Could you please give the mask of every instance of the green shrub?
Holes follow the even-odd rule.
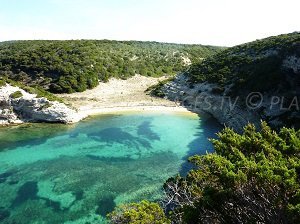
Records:
[[[151,96],[160,97],[162,98],[165,97],[165,94],[163,90],[161,89],[163,88],[165,84],[174,80],[174,77],[170,78],[169,78],[165,80],[159,82],[158,84],[148,87],[145,92],[151,95]]]
[[[6,84],[5,80],[0,79],[0,87],[4,86]]]
[[[119,224],[167,224],[172,223],[166,217],[163,211],[159,205],[159,204],[147,201],[142,201],[139,203],[135,203],[125,204],[117,207],[112,213],[108,214],[108,218],[110,219],[110,223]]]
[[[21,91],[15,91],[14,93],[10,94],[10,97],[14,99],[22,97],[23,95]]]
[[[300,223],[300,180],[299,176],[300,168],[300,130],[296,131],[293,129],[283,128],[278,132],[273,131],[263,122],[261,130],[257,132],[254,126],[250,124],[245,127],[243,135],[235,132],[231,128],[226,128],[218,134],[219,138],[211,140],[214,146],[215,153],[194,156],[189,159],[196,167],[188,173],[187,177],[170,178],[165,185],[165,190],[168,196],[169,206],[173,207],[174,214],[173,219],[180,217],[181,222],[186,223]]]

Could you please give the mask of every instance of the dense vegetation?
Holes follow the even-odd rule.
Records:
[[[202,62],[194,64],[189,70],[188,74],[192,82],[195,83],[207,81],[213,83],[217,83],[223,86],[230,84],[234,84],[231,90],[231,94],[239,94],[243,91],[247,90],[252,91],[268,91],[278,89],[278,85],[282,85],[285,90],[289,89],[289,83],[286,77],[294,72],[282,69],[282,62],[288,56],[293,56],[300,57],[300,33],[296,33],[287,34],[266,38],[230,48],[227,49],[207,58]]]
[[[32,86],[29,86],[18,81],[11,80],[4,76],[5,77],[0,77],[0,87],[5,85],[8,84],[19,87],[25,91],[32,94],[36,94],[36,97],[41,98],[39,97],[44,97],[51,101],[56,101],[64,103],[62,98],[59,97],[45,90],[41,87],[36,85]],[[22,96],[20,95],[17,90],[16,94],[13,94],[11,97],[13,98],[17,98]]]
[[[68,41],[18,41],[4,42],[0,43],[0,76],[5,76],[13,80],[18,81],[31,86],[36,85],[55,93],[83,91],[88,88],[92,88],[98,85],[98,80],[102,81],[106,81],[111,77],[116,77],[125,79],[135,74],[139,74],[147,76],[159,76],[165,74],[173,74],[184,69],[187,65],[187,57],[192,63],[196,63],[222,49],[217,47],[197,45],[185,45],[150,42],[126,41],[90,40],[70,40]]]
[[[162,209],[157,203],[153,203],[148,201],[142,201],[139,203],[132,203],[118,206],[113,212],[108,215],[108,216],[113,223],[120,224],[126,223],[135,224],[166,224],[171,223],[169,219],[167,219]]]
[[[163,205],[173,223],[296,223],[300,223],[300,132],[293,129],[283,128],[278,132],[273,131],[264,122],[259,133],[251,123],[245,127],[243,134],[238,134],[228,127],[218,134],[219,138],[211,140],[215,149],[215,153],[204,155],[195,155],[188,160],[196,166],[186,177],[178,177],[171,178],[165,183],[164,188],[166,195]],[[139,217],[139,223],[147,223],[145,216],[139,216],[136,212],[144,214],[145,210],[134,210],[134,215],[132,209],[123,209],[122,211],[125,216]],[[129,222],[116,222],[112,219],[112,223],[131,223]]]

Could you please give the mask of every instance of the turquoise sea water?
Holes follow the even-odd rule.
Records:
[[[0,223],[7,223],[25,224],[34,223],[103,223],[105,215],[112,210],[117,204],[145,199],[155,201],[160,199],[162,194],[161,187],[166,179],[178,173],[183,174],[189,169],[189,165],[186,161],[187,157],[196,153],[204,153],[212,150],[212,145],[208,142],[207,137],[216,137],[215,134],[220,128],[216,121],[209,119],[204,119],[192,114],[131,113],[132,114],[108,115],[103,115],[90,118],[75,125],[43,124],[30,124],[6,128],[0,128]]]

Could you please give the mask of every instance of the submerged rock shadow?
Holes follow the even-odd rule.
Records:
[[[107,162],[115,163],[118,162],[125,162],[134,161],[134,159],[132,159],[132,158],[128,156],[124,157],[110,157],[98,156],[90,154],[87,154],[86,157],[92,160]]]
[[[38,196],[38,190],[39,192],[38,186],[38,182],[36,181],[27,181],[20,187],[17,193],[17,195],[11,204],[10,209],[13,209],[20,206],[30,200],[41,200],[45,201],[45,205],[53,209],[53,211],[58,212],[63,212],[68,211],[75,201],[80,200],[82,199],[83,195],[83,191],[81,192],[73,192],[73,193],[76,197],[76,199],[69,207],[65,208],[61,208],[61,203],[57,201],[54,201],[48,198]]]
[[[98,214],[104,217],[106,217],[107,214],[113,211],[116,206],[116,204],[114,200],[116,198],[112,195],[106,195],[99,200],[96,211],[96,214]]]
[[[140,149],[140,145],[144,147],[149,149],[152,148],[151,143],[148,141],[134,136],[129,133],[124,131],[120,128],[112,127],[114,128],[107,128],[103,130],[95,132],[89,133],[88,132],[87,136],[97,141],[101,142],[105,142],[112,145],[112,144],[117,143],[129,146],[129,147],[133,147],[137,149]]]
[[[150,140],[158,140],[159,142],[160,138],[159,135],[155,133],[152,129],[152,126],[150,121],[145,121],[140,125],[138,126],[137,133],[140,137],[141,136]]]

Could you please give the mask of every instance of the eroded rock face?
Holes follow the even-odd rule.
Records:
[[[207,113],[211,115],[217,119],[221,124],[226,124],[226,126],[233,127],[236,131],[241,131],[243,126],[250,122],[257,124],[261,123],[260,122],[260,118],[257,114],[252,111],[246,109],[241,107],[235,100],[228,97],[224,97],[223,94],[213,93],[218,86],[216,84],[202,83],[193,85],[192,89],[187,80],[184,74],[178,76],[175,80],[167,84],[162,88],[167,98],[174,101],[177,101],[184,106],[188,108],[192,111],[198,113]]]
[[[25,91],[18,87],[15,87],[7,84],[4,86],[0,87],[0,125],[21,123],[24,122],[49,122],[72,123],[77,122],[85,117],[84,115],[78,113],[74,110],[68,107],[64,104],[56,101],[50,101],[43,97],[38,99],[35,94],[31,94]]]
[[[300,72],[300,58],[295,55],[291,55],[293,56],[289,56],[284,59],[283,64],[282,63],[283,68],[287,69],[291,69],[295,74],[299,74]]]
[[[297,93],[295,94],[295,98],[290,98],[290,102],[287,106],[283,100],[282,95],[277,95],[273,92],[263,93],[250,92],[242,96],[230,96],[229,92],[231,87],[230,85],[221,88],[216,84],[206,82],[192,85],[187,81],[188,79],[184,74],[180,74],[171,82],[165,84],[162,90],[165,94],[166,98],[175,101],[196,113],[208,113],[217,119],[220,123],[233,128],[237,131],[242,131],[243,127],[248,123],[253,123],[259,128],[261,120],[266,120],[273,128],[287,126],[289,119],[293,121],[299,119],[300,115],[299,110],[299,98]],[[297,124],[292,121],[292,126]]]

